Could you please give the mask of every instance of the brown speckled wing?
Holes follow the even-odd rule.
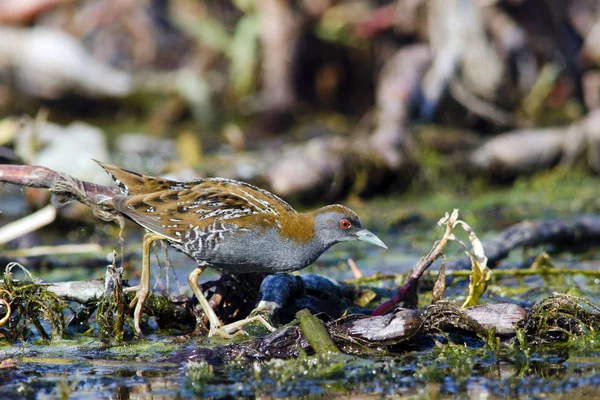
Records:
[[[115,209],[135,222],[148,230],[175,241],[180,241],[180,239],[172,232],[167,231],[166,227],[161,222],[161,217],[159,213],[151,214],[140,210],[141,203],[140,203],[138,198],[143,197],[143,195],[133,196],[119,195],[112,198],[112,204]]]
[[[245,183],[222,179],[214,178],[185,183],[179,183],[173,182],[172,189],[153,193],[134,195],[121,195],[113,197],[113,204],[115,209],[147,229],[174,241],[180,242],[187,232],[194,228],[202,230],[216,222],[227,222],[243,228],[245,224],[252,224],[259,220],[261,224],[275,222],[281,213],[296,213],[287,203],[272,194]]]
[[[208,178],[194,182],[190,182],[188,187],[192,190],[199,193],[209,193],[217,199],[223,198],[226,204],[234,206],[238,205],[239,203],[247,205],[258,212],[279,215],[295,211],[289,204],[277,196],[265,190],[256,187],[248,183],[222,178]]]
[[[213,178],[199,179],[188,182],[179,182],[171,180],[143,175],[94,160],[110,175],[113,180],[121,189],[124,194],[130,195],[153,194],[164,191],[176,191],[188,189],[198,193],[202,196],[209,196],[217,199],[221,198],[225,200],[225,204],[235,205],[239,202],[245,202],[254,207],[259,211],[282,213],[295,211],[289,204],[274,194],[244,182],[221,178]],[[231,195],[228,201],[227,195]]]

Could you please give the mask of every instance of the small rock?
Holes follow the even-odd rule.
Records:
[[[528,315],[527,311],[518,305],[506,303],[499,304],[489,304],[471,307],[464,309],[465,314],[477,321],[483,327],[487,329],[495,328],[497,334],[503,336],[515,335],[515,324],[526,320]]]

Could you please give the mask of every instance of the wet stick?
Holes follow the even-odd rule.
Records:
[[[3,253],[5,257],[33,257],[53,255],[64,255],[83,254],[98,253],[102,252],[102,246],[96,243],[87,243],[83,244],[73,244],[50,246],[38,246],[21,249],[6,251]]]
[[[539,268],[526,268],[522,269],[512,268],[511,269],[491,270],[492,277],[518,277],[540,275],[538,276],[549,275],[555,275],[559,276],[566,275],[580,275],[592,277],[600,277],[600,270],[571,268],[557,268],[540,270]],[[363,284],[391,280],[404,281],[407,274],[401,273],[399,274],[376,274],[371,276],[358,279],[351,279],[343,281],[349,284],[354,284],[358,285]],[[447,277],[470,277],[473,272],[465,270],[453,270],[444,272]],[[439,272],[431,272],[430,276],[436,278]]]
[[[17,221],[6,225],[0,229],[0,244],[3,244],[36,230],[53,222],[56,217],[56,208],[51,205],[47,205],[47,206]]]
[[[306,308],[296,313],[296,317],[300,322],[301,330],[316,354],[340,353],[339,349],[335,345],[323,323],[315,316],[310,313]]]

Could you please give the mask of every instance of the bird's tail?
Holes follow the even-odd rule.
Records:
[[[123,194],[134,195],[151,193],[169,189],[178,183],[167,179],[148,176],[144,175],[94,160],[98,164],[110,175],[114,182],[120,189]]]

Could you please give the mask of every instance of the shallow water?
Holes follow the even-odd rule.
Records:
[[[12,345],[0,343],[0,398],[174,398],[200,396],[222,397],[293,396],[329,397],[361,394],[367,396],[396,395],[413,397],[468,398],[498,397],[581,398],[600,395],[600,347],[596,336],[587,336],[586,340],[558,348],[538,348],[527,358],[510,346],[502,347],[499,359],[495,351],[479,346],[448,345],[404,352],[393,357],[362,358],[346,355],[321,358],[309,357],[284,363],[260,361],[215,365],[209,377],[197,380],[184,363],[165,362],[174,354],[206,346],[199,337],[184,340],[170,333],[155,333],[145,340],[133,340],[118,346],[109,346],[96,339],[95,332],[72,339],[47,343],[37,340]],[[555,193],[550,197],[531,194],[532,188],[487,194],[467,201],[464,197],[433,196],[417,205],[409,198],[375,200],[359,206],[358,214],[365,215],[365,223],[391,247],[387,252],[364,244],[340,244],[324,254],[318,262],[300,273],[316,273],[339,279],[352,278],[346,261],[350,256],[355,260],[364,274],[407,272],[441,235],[436,221],[453,207],[464,208],[462,218],[471,224],[484,240],[492,237],[503,228],[526,218],[567,217],[575,212],[600,212],[594,181],[594,191],[587,182],[582,188],[563,186],[565,193]],[[549,279],[533,276],[519,280],[512,278],[493,279],[482,302],[514,302],[529,307],[537,300],[556,292],[568,292],[588,299],[595,304],[600,304],[600,281],[582,276],[568,276]],[[58,234],[52,225],[31,240],[42,245],[71,240],[99,240],[106,254],[93,255],[99,260],[92,268],[80,266],[82,257],[52,257],[67,268],[49,268],[31,271],[49,282],[105,276],[106,255],[118,245],[115,237],[102,233],[111,230],[100,225],[74,228],[74,232]],[[575,254],[563,253],[552,254],[552,261],[556,267],[596,269],[600,267],[600,256],[593,250]],[[138,271],[141,232],[128,225],[126,232],[126,250],[131,283],[135,284]],[[20,191],[13,191],[0,197],[1,224],[25,214]],[[170,256],[183,291],[187,289],[185,276],[195,266],[187,257],[170,250]],[[467,280],[457,278],[445,293],[450,300],[460,303],[466,294]],[[542,249],[533,249],[523,253],[515,251],[502,265],[510,267],[518,266],[541,253]],[[462,256],[462,252],[457,245],[445,253],[450,258]],[[568,200],[570,189],[578,189],[577,205]],[[201,275],[204,280],[215,279],[215,272]],[[378,284],[387,287],[395,287],[392,280]],[[177,286],[171,281],[171,292],[177,292]]]

